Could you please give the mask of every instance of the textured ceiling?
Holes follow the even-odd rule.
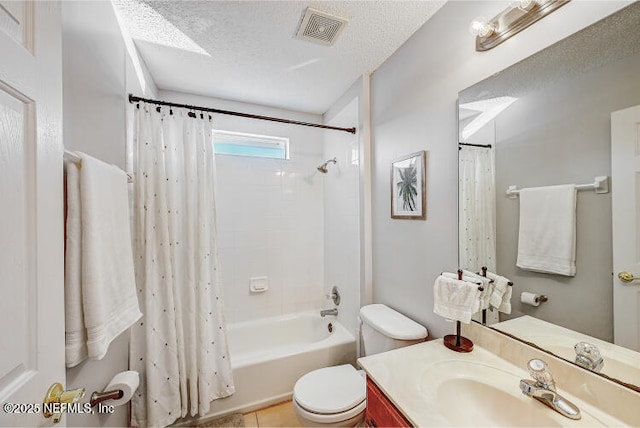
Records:
[[[279,107],[299,111],[323,113],[364,73],[374,71],[443,5],[443,1],[163,1],[113,0],[159,88]],[[308,6],[348,19],[348,23],[334,46],[329,47],[297,39],[295,35],[304,12]]]

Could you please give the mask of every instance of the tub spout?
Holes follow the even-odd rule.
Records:
[[[320,312],[321,317],[325,317],[327,315],[331,315],[336,316],[338,315],[338,311],[337,308],[332,308],[334,309],[322,310]]]

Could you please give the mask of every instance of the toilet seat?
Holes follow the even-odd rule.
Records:
[[[311,412],[305,409],[294,399],[293,402],[293,406],[298,414],[311,421],[318,424],[334,425],[338,426],[339,423],[352,419],[356,419],[360,415],[365,413],[367,403],[365,399],[355,407],[345,412],[330,414],[320,414]]]
[[[294,406],[298,407],[305,415],[309,419],[319,423],[333,423],[349,419],[364,411],[366,407],[366,381],[350,364],[323,368],[308,373],[300,378],[294,386],[293,398]]]

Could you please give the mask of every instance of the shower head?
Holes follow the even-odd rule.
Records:
[[[316,169],[322,173],[327,173],[328,171],[327,167],[329,163],[337,164],[337,160],[335,157],[332,159],[330,159],[318,167]]]

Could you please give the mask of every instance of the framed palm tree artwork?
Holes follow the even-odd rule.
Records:
[[[427,155],[426,151],[421,151],[396,160],[392,162],[391,175],[391,218],[399,219],[426,220],[426,159]]]

